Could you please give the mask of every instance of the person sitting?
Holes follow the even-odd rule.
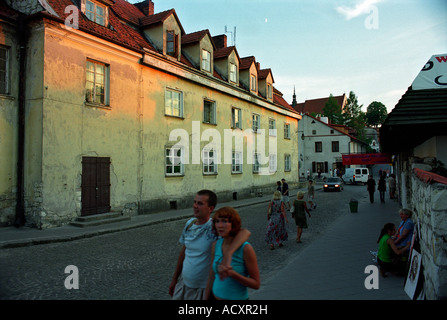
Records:
[[[395,260],[405,252],[410,245],[408,242],[405,247],[399,248],[395,245],[392,235],[396,232],[396,226],[392,223],[386,223],[382,229],[379,237],[377,241],[379,245],[377,255],[377,262],[379,266],[382,276],[386,278],[386,273],[389,272],[396,274],[402,274],[403,268],[402,264],[398,262],[396,264]]]
[[[414,229],[414,224],[411,218],[413,213],[411,210],[407,209],[402,209],[398,211],[401,219],[401,223],[400,223],[396,233],[394,242],[397,247],[405,247],[407,244],[412,242],[412,240]]]

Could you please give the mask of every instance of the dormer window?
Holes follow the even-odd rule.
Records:
[[[252,74],[251,73],[250,80],[251,80],[250,83],[250,90],[252,91],[256,91],[257,89],[257,79],[256,75]]]
[[[273,89],[271,84],[268,84],[267,87],[267,98],[271,100],[272,98],[273,100]]]
[[[209,72],[211,72],[211,53],[206,50],[202,49],[202,70]]]
[[[234,83],[238,82],[237,81],[237,68],[235,64],[231,63],[229,65],[229,80]]]
[[[85,0],[85,14],[89,20],[90,20],[99,24],[103,26],[106,26],[107,16],[107,8],[106,6],[93,1],[87,0]]]
[[[178,35],[176,35],[174,31],[167,31],[166,34],[166,54],[170,56],[177,57],[178,55]]]

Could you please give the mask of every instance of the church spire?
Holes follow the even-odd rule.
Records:
[[[292,107],[295,109],[297,105],[295,90],[295,85],[294,87],[293,96]]]

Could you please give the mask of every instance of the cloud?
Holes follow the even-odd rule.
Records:
[[[362,0],[353,8],[342,6],[338,6],[336,9],[337,12],[344,16],[346,20],[350,20],[361,15],[369,13],[370,11],[371,6],[383,1],[384,0]]]

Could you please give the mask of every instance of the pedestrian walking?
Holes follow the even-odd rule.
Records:
[[[218,300],[248,300],[248,288],[259,289],[260,285],[260,274],[255,251],[249,242],[245,242],[234,252],[231,264],[231,268],[228,272],[228,277],[224,279],[220,279],[218,267],[223,258],[224,254],[228,252],[233,244],[236,235],[239,231],[241,227],[241,219],[238,213],[234,208],[228,207],[224,207],[216,211],[213,218],[213,231],[215,235],[220,237],[212,246],[211,254],[212,258],[212,265],[210,269],[205,298],[206,300],[214,298]]]
[[[282,188],[281,183],[281,181],[277,181],[277,189],[276,190],[280,192],[281,192]]]
[[[315,190],[314,185],[312,180],[309,180],[308,183],[308,187],[307,198],[309,205],[308,207],[310,211],[311,210],[315,209],[317,205],[315,203]]]
[[[306,204],[306,201],[303,200],[305,194],[301,191],[297,193],[297,198],[293,203],[293,210],[292,215],[295,221],[297,228],[297,235],[296,242],[298,243],[302,243],[301,238],[303,230],[303,229],[308,227],[307,223],[306,212],[310,218],[311,216]]]
[[[285,206],[281,198],[281,194],[279,191],[275,191],[273,197],[268,206],[268,221],[267,230],[265,236],[265,241],[270,245],[270,249],[272,250],[275,248],[275,244],[282,248],[284,242],[288,240],[288,234],[286,228],[285,222],[289,222],[288,221],[285,211]]]
[[[289,189],[288,185],[285,180],[284,178],[280,181],[282,181],[282,187],[281,191],[282,195],[282,198],[287,210],[290,210],[291,207],[289,197]]]
[[[379,180],[378,183],[378,189],[380,197],[381,204],[385,202],[386,184],[385,175],[382,175]]]
[[[370,198],[370,202],[373,203],[374,201],[374,195],[376,183],[371,174],[369,177],[369,178],[366,183],[367,185],[367,190],[369,194]]]
[[[207,284],[209,270],[211,263],[211,245],[218,239],[212,230],[212,220],[210,216],[214,209],[217,203],[217,196],[213,191],[207,190],[201,190],[195,195],[193,209],[194,217],[188,220],[180,237],[179,241],[183,246],[180,252],[173,278],[169,287],[169,294],[176,300],[200,300],[204,298]],[[231,269],[230,265],[233,253],[249,238],[250,232],[245,229],[241,229],[235,236],[230,247],[226,251],[219,268],[222,277],[227,277],[227,272]]]

